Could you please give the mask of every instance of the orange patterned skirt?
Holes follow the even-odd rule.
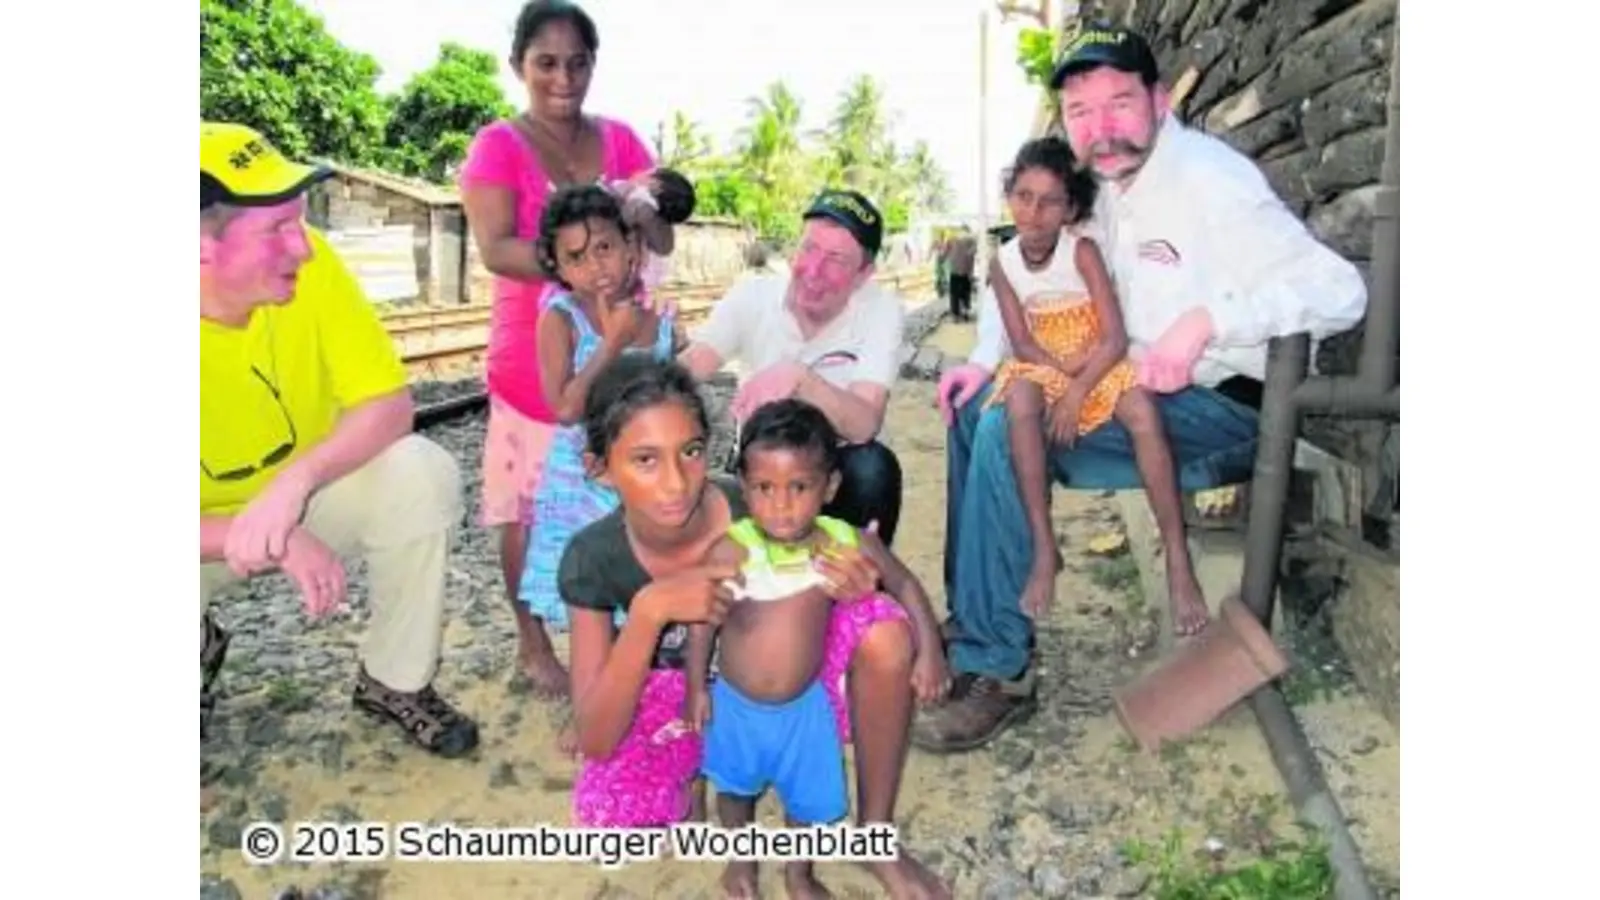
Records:
[[[1100,328],[1092,304],[1083,299],[1072,302],[1028,309],[1027,314],[1030,330],[1040,347],[1058,359],[1065,359],[1093,345],[1100,335]],[[1112,418],[1117,401],[1135,383],[1135,368],[1126,358],[1114,366],[1087,395],[1080,410],[1078,435],[1088,434]],[[1019,379],[1035,383],[1042,389],[1047,407],[1057,402],[1066,392],[1073,381],[1056,368],[1007,359],[998,369],[986,407],[1003,402],[1009,387]]]

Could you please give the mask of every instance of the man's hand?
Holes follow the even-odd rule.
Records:
[[[946,427],[953,427],[955,412],[967,403],[989,382],[991,375],[989,371],[978,365],[968,363],[957,366],[946,371],[940,378],[937,389],[937,403]]]
[[[290,532],[287,544],[288,550],[279,566],[301,592],[304,612],[313,620],[321,618],[339,609],[345,597],[346,585],[345,572],[339,559],[323,542],[303,528],[297,527]]]
[[[231,571],[242,578],[280,564],[285,557],[290,532],[297,527],[312,490],[312,483],[297,467],[290,466],[279,473],[232,521],[224,548],[225,559]]]
[[[1159,393],[1174,393],[1192,384],[1194,366],[1214,336],[1214,327],[1209,313],[1202,307],[1195,307],[1182,314],[1147,351],[1138,364],[1138,382],[1146,388]]]
[[[746,419],[757,409],[767,403],[792,397],[809,370],[797,362],[783,361],[754,374],[741,385],[731,405],[730,410],[735,420],[741,421]]]

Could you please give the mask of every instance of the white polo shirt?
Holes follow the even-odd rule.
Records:
[[[781,361],[792,360],[808,366],[836,387],[845,388],[862,381],[891,389],[899,372],[897,353],[901,339],[905,312],[903,300],[874,281],[867,282],[853,294],[839,315],[809,339],[802,336],[798,321],[785,305],[789,275],[767,275],[748,278],[732,286],[727,295],[713,306],[709,318],[691,337],[713,349],[725,362],[738,362],[741,381]]]
[[[1195,383],[1212,387],[1237,374],[1264,379],[1267,340],[1304,331],[1319,339],[1351,328],[1364,316],[1368,292],[1357,268],[1317,239],[1276,195],[1254,162],[1218,139],[1186,127],[1169,115],[1161,127],[1154,151],[1127,191],[1102,182],[1094,218],[1105,237],[1101,249],[1112,271],[1128,335],[1136,354],[1157,340],[1183,312],[1205,305],[1218,332],[1194,369]],[[979,345],[969,359],[992,367],[1005,352],[1003,330],[987,298],[979,306]]]

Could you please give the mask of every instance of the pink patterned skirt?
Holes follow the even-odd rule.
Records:
[[[633,725],[609,758],[601,760],[584,759],[574,785],[572,817],[578,827],[650,828],[667,826],[686,820],[692,803],[691,785],[699,773],[702,755],[702,736],[690,730],[683,716],[688,679],[680,670],[653,670],[648,676],[636,707]],[[890,596],[875,594],[853,602],[835,604],[828,626],[821,677],[844,742],[852,739],[845,680],[855,651],[870,626],[886,621],[910,621],[905,609]]]

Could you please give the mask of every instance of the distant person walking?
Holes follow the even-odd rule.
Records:
[[[967,321],[971,319],[971,305],[974,286],[973,278],[977,252],[977,242],[969,227],[963,226],[958,234],[948,242],[945,252],[949,275],[949,307],[952,320]]]

